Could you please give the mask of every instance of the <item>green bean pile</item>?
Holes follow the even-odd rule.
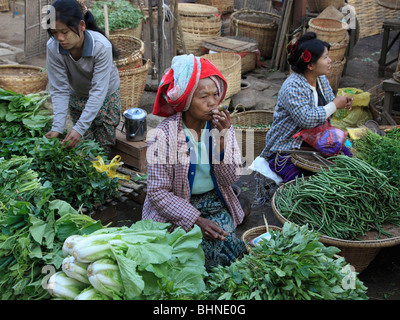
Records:
[[[290,221],[300,225],[308,224],[315,230],[327,236],[347,240],[360,240],[360,236],[364,235],[371,230],[379,231],[378,239],[382,233],[390,237],[392,235],[382,229],[382,224],[387,223],[395,225],[400,225],[400,189],[390,184],[387,176],[381,171],[375,168],[358,158],[353,158],[341,155],[328,158],[336,164],[305,179],[298,179],[294,182],[287,185],[276,194],[275,205],[280,214]]]

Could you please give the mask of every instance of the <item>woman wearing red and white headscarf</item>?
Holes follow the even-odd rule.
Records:
[[[206,260],[206,269],[218,265],[228,265],[245,252],[244,242],[236,237],[235,229],[243,220],[245,215],[231,186],[239,179],[242,167],[241,156],[228,111],[218,111],[218,107],[225,97],[227,86],[227,82],[216,67],[207,59],[196,57],[191,54],[174,57],[170,70],[163,77],[157,93],[153,114],[167,118],[154,130],[149,133],[147,157],[147,194],[143,208],[142,219],[151,219],[162,222],[171,223],[171,228],[181,227],[187,231],[196,224],[201,228],[203,235],[202,243]]]

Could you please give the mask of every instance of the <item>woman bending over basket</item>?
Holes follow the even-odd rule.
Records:
[[[226,81],[217,68],[207,59],[196,57],[191,54],[173,57],[171,68],[163,77],[157,93],[153,114],[167,117],[156,129],[149,133],[147,156],[147,193],[141,219],[151,219],[162,222],[171,223],[171,228],[181,227],[188,232],[196,223],[201,228],[203,235],[202,245],[204,250],[207,270],[217,265],[228,265],[245,252],[244,242],[236,237],[235,227],[242,222],[245,215],[232,187],[241,174],[241,156],[228,111],[216,110],[226,94],[227,86]]]
[[[294,39],[288,46],[288,60],[293,72],[284,82],[279,92],[272,125],[266,136],[266,146],[261,155],[268,161],[270,169],[281,177],[284,183],[302,176],[303,171],[292,163],[290,154],[281,151],[298,149],[307,145],[300,136],[296,138],[292,136],[304,129],[310,129],[325,124],[331,115],[338,109],[346,108],[351,109],[353,99],[346,96],[335,97],[326,75],[330,72],[331,60],[328,56],[330,45],[316,38],[316,33],[308,32],[298,39]],[[342,152],[347,153],[347,149],[343,147]]]
[[[104,36],[103,32],[96,24],[93,16],[83,3],[72,0],[56,0],[48,14],[51,20],[55,11],[55,25],[48,29],[50,37],[47,43],[47,66],[54,117],[52,128],[45,136],[49,138],[57,137],[64,132],[68,111],[74,124],[65,137],[63,143],[68,142],[67,147],[71,148],[76,147],[82,137],[96,140],[108,153],[110,145],[115,144],[115,132],[120,120],[121,108],[120,89],[119,91],[120,81],[118,71],[113,61],[116,53],[110,41]]]

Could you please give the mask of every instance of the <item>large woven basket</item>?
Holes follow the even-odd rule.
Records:
[[[0,12],[8,12],[10,10],[9,1],[10,0],[0,0]]]
[[[274,14],[261,11],[249,10],[239,10],[231,14],[231,35],[248,37],[257,40],[261,55],[267,58],[271,58],[277,32],[280,16]]]
[[[109,32],[110,35],[127,35],[132,36],[136,38],[142,39],[143,23],[143,21],[141,20],[138,26],[134,28],[125,28],[121,29],[111,30]]]
[[[317,38],[321,40],[332,44],[335,43],[339,43],[345,39],[348,28],[348,23],[344,22],[333,19],[323,18],[314,18],[309,21],[309,31],[313,31],[317,34]]]
[[[319,240],[326,245],[338,247],[341,251],[339,254],[344,257],[346,261],[354,267],[356,272],[362,272],[373,260],[379,252],[381,248],[388,247],[400,244],[400,235],[392,238],[385,238],[378,240],[370,240],[367,238],[376,239],[377,235],[374,231],[365,236],[366,240],[355,241],[351,240],[344,240],[321,235]],[[283,224],[286,222],[291,222],[280,213],[276,206],[276,200],[280,193],[286,186],[295,182],[294,180],[279,187],[274,194],[271,203],[273,212],[276,218]],[[391,232],[390,227],[385,230]]]
[[[218,13],[218,9],[212,6],[189,3],[178,3],[178,9],[179,17],[182,31],[183,39],[178,31],[177,36],[177,50],[179,55],[184,53],[184,46],[188,52],[198,56],[203,55],[202,46],[204,40],[211,37],[220,36],[222,23],[220,15]]]
[[[149,58],[143,65],[138,67],[124,70],[119,70],[120,82],[121,99],[122,107],[121,109],[122,113],[129,108],[138,107],[141,101],[145,87],[148,73],[152,65],[152,62]]]
[[[249,156],[247,153],[248,149],[253,146],[254,154],[254,158],[261,154],[261,153],[265,147],[265,138],[269,128],[262,128],[256,127],[260,124],[269,125],[273,120],[273,112],[264,110],[251,110],[253,111],[236,112],[231,114],[231,121],[234,128],[236,137],[243,156]]]
[[[264,226],[259,226],[250,229],[244,232],[241,238],[244,242],[248,253],[249,252],[250,252],[253,247],[250,242],[257,237],[265,233],[266,233],[266,227]],[[272,225],[268,225],[268,229],[280,231],[283,230],[279,227]]]
[[[333,91],[335,92],[338,90],[343,71],[345,63],[346,63],[346,59],[347,58],[343,57],[342,61],[332,61],[330,71],[327,77],[329,81]]]
[[[217,8],[220,14],[230,13],[234,11],[234,0],[196,0],[196,3],[206,5],[212,6]]]
[[[116,34],[108,36],[110,40],[119,51],[120,55],[118,59],[114,61],[116,65],[119,69],[122,68],[134,68],[141,65],[144,52],[144,42],[140,39],[136,37],[130,35],[122,34]]]
[[[40,67],[28,65],[0,65],[0,87],[4,89],[10,90],[14,92],[26,95],[30,93],[36,93],[45,90],[48,82],[48,78],[46,69]]]
[[[396,0],[376,0],[376,2],[380,5],[385,7],[391,9],[399,10],[400,8],[400,1]]]
[[[332,44],[329,50],[329,58],[333,61],[342,61],[342,60],[345,55],[349,42],[349,36],[347,32],[346,35],[344,39],[341,42]]]
[[[331,5],[338,9],[344,6],[345,5],[344,0],[307,0],[307,5],[310,12],[321,12],[329,6]]]
[[[227,81],[227,86],[228,86],[225,98],[230,98],[241,90],[241,56],[235,53],[230,53],[222,52],[220,53],[216,53],[203,55],[202,58],[205,58],[211,61],[218,69]]]

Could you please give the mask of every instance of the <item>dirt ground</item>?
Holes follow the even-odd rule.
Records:
[[[375,86],[385,79],[391,78],[397,63],[388,66],[384,78],[378,77],[378,61],[380,53],[382,34],[361,39],[355,47],[353,56],[348,59],[346,72],[341,81],[340,87],[356,87],[366,91]],[[374,260],[359,276],[368,288],[368,295],[371,300],[400,300],[400,246],[382,248]],[[11,13],[0,13],[0,43],[5,43],[23,49],[24,45],[24,23],[23,16],[12,17]],[[95,214],[103,217],[108,216],[117,225],[129,224],[140,219],[141,213],[141,205],[130,200],[126,200],[103,208]],[[262,206],[252,206],[250,215],[238,229],[238,235],[255,226],[263,225],[262,217],[264,213],[269,224],[279,226],[283,225],[276,218],[269,204]],[[254,204],[255,184],[253,175],[245,175],[236,184],[241,187],[241,197],[248,207]],[[25,61],[25,64],[45,67],[45,56],[44,54]],[[398,45],[395,45],[388,58],[396,57]]]

